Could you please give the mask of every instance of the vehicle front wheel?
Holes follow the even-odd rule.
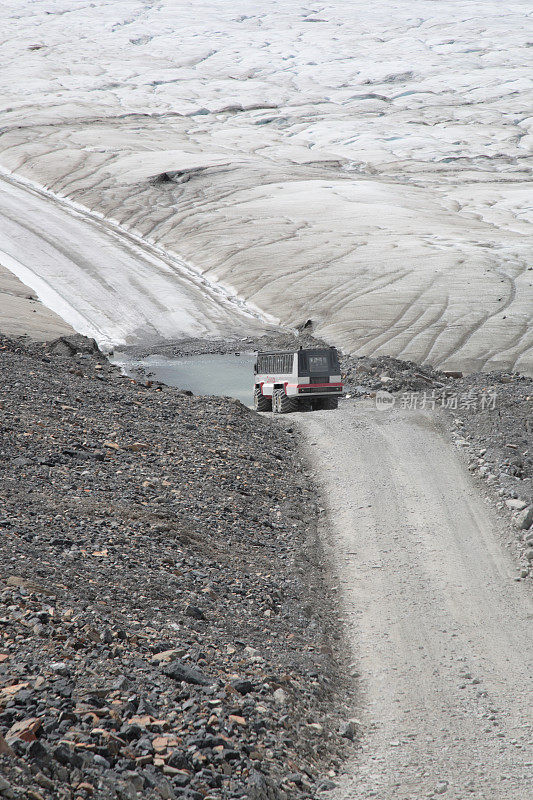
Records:
[[[259,387],[254,387],[254,409],[259,412],[265,412],[272,411],[272,398],[268,398],[263,395]]]

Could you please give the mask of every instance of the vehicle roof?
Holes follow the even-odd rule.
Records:
[[[256,356],[265,355],[281,355],[294,354],[298,352],[310,353],[323,352],[328,352],[332,350],[337,350],[332,346],[330,347],[302,348],[296,348],[292,350],[280,350],[258,351]]]

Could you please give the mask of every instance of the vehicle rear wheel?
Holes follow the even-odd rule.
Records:
[[[272,398],[268,398],[263,395],[259,387],[254,387],[254,409],[260,412],[273,411],[272,402]]]
[[[298,401],[294,398],[287,396],[283,389],[275,389],[273,397],[273,409],[278,413],[290,413],[298,410]]]
[[[326,397],[322,398],[322,408],[326,410],[334,410],[338,408],[338,397],[335,396],[331,397]]]

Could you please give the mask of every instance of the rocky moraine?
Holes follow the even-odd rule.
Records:
[[[0,797],[53,800],[72,798],[285,798],[311,797],[330,786],[343,749],[342,722],[333,711],[342,688],[340,642],[316,533],[317,495],[296,450],[295,435],[232,400],[193,397],[176,389],[123,377],[82,336],[50,345],[0,339],[0,404],[2,416],[0,542],[3,570],[0,604]],[[344,735],[353,736],[353,726],[344,727]]]
[[[344,653],[340,609],[316,529],[321,500],[299,445],[298,429],[289,416],[276,421],[228,398],[202,397],[154,382],[149,376],[126,378],[85,337],[73,336],[42,344],[0,337],[0,410],[2,421],[0,456],[0,543],[3,575],[0,587],[0,797],[45,800],[184,798],[191,800],[305,800],[330,790],[359,728],[346,709],[357,707],[355,672]],[[533,557],[531,416],[533,381],[516,373],[492,373],[458,377],[397,359],[342,357],[349,404],[387,390],[397,403],[435,401],[440,417],[491,501],[498,503],[511,535],[505,543],[516,554],[517,580],[530,580]],[[294,338],[262,341],[173,344],[160,348],[169,355],[271,346],[294,347]],[[317,343],[310,335],[300,335],[302,345]]]

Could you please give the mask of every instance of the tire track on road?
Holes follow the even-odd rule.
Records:
[[[359,750],[335,794],[336,800],[413,800],[445,794],[447,800],[525,800],[532,785],[533,718],[529,690],[533,676],[532,603],[527,587],[514,581],[515,566],[502,544],[500,519],[474,483],[462,459],[448,439],[436,413],[417,411],[379,411],[368,402],[343,402],[336,413],[326,411],[292,417],[303,436],[322,491],[326,511],[321,530],[341,591],[346,634],[360,673],[360,708],[353,711],[362,720]]]

